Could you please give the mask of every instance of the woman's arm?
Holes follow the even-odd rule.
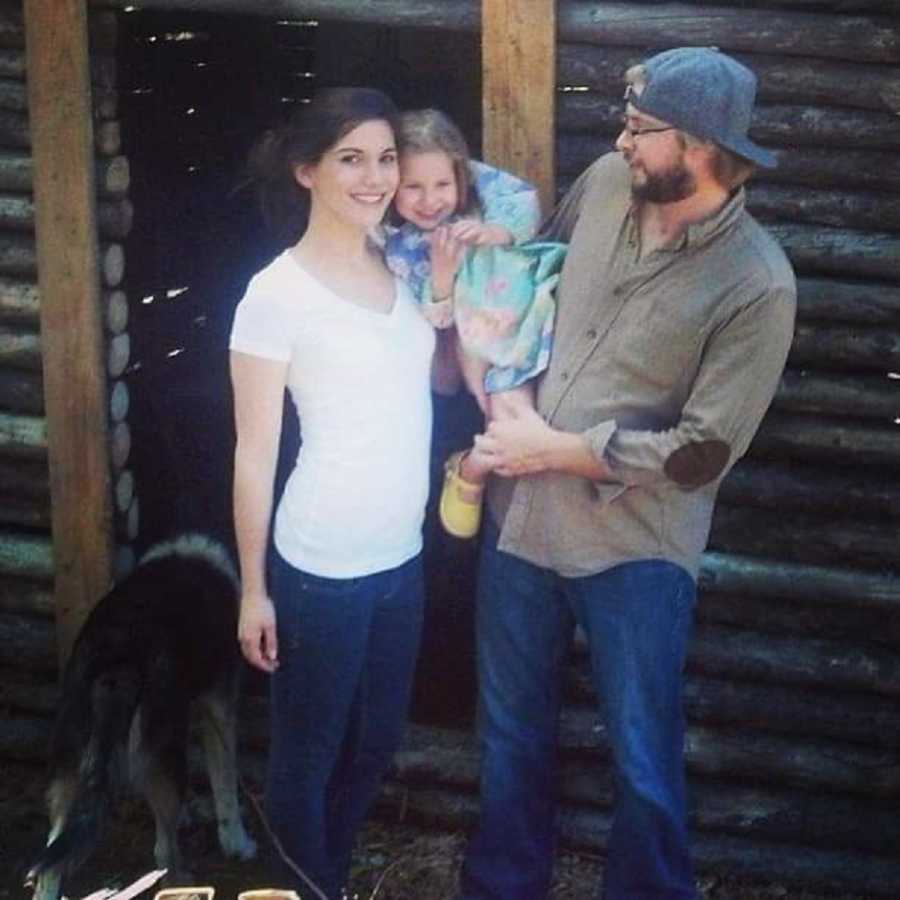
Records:
[[[230,357],[236,428],[236,441],[233,491],[235,528],[242,584],[238,639],[247,662],[267,672],[273,672],[279,663],[274,608],[267,592],[265,573],[266,553],[273,500],[274,481],[281,431],[283,403],[287,364],[232,350]]]

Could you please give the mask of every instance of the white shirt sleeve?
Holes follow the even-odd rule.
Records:
[[[230,349],[275,361],[286,362],[291,358],[291,328],[287,327],[287,311],[279,298],[261,287],[255,277],[250,283],[244,296],[236,308],[229,344]]]

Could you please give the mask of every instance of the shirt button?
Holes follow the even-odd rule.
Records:
[[[586,333],[586,337],[590,340],[596,339],[597,335],[597,330],[593,328],[589,328]]]
[[[569,373],[567,371],[563,371],[560,376],[561,380],[563,381],[567,381],[569,377]]]

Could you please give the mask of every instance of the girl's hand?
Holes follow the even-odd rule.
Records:
[[[476,219],[462,219],[449,226],[452,236],[457,240],[468,246],[500,246],[509,245],[514,242],[512,234],[509,230],[498,224],[486,223]]]
[[[278,667],[278,654],[275,613],[271,600],[266,594],[244,594],[241,599],[238,629],[238,638],[244,658],[252,665],[268,673],[274,672]]]

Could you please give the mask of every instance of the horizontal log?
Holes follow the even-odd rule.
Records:
[[[838,791],[887,803],[900,796],[900,762],[895,749],[875,748],[853,743],[821,738],[788,737],[743,729],[688,725],[685,746],[686,769],[693,777],[732,779],[807,790]],[[567,706],[562,713],[560,741],[564,754],[596,754],[603,758],[608,757],[608,742],[605,728],[594,709]]]
[[[54,570],[52,539],[48,536],[29,535],[8,529],[0,529],[0,573],[23,578],[51,578]]]
[[[0,109],[15,112],[28,113],[28,98],[25,82],[18,79],[0,78]],[[116,117],[118,110],[118,90],[97,85],[91,87],[91,100],[93,116],[98,120],[110,120]]]
[[[756,458],[804,459],[809,462],[829,462],[838,465],[866,465],[896,467],[900,461],[900,430],[892,425],[861,424],[842,419],[823,419],[770,411],[763,421],[751,445],[751,454]]]
[[[0,670],[0,707],[7,711],[34,713],[50,717],[54,716],[59,699],[60,691],[54,672],[50,677],[41,678],[39,673],[33,672],[23,673],[16,668],[3,666]]]
[[[37,502],[29,499],[3,497],[0,503],[0,525],[30,530],[37,529],[49,530],[52,524],[50,504]]]
[[[131,431],[128,423],[123,421],[115,423],[110,430],[110,458],[113,468],[117,470],[123,468],[127,463],[130,457],[131,445]]]
[[[89,62],[90,66],[91,83],[106,89],[113,89],[117,87],[118,81],[118,69],[115,58],[111,53],[91,53]],[[0,78],[24,79],[26,75],[26,54],[23,49],[13,48],[1,48],[0,53]]]
[[[23,281],[7,277],[0,277],[0,322],[13,322],[23,324],[38,325],[40,316],[40,296],[37,284],[33,281]]]
[[[98,234],[107,238],[118,239],[126,237],[132,229],[134,211],[131,202],[127,199],[123,198],[113,201],[100,201],[96,206]],[[30,232],[34,232],[34,202],[31,194],[20,194],[0,193],[0,229]]]
[[[28,193],[34,189],[34,162],[29,154],[6,150],[0,154],[0,190],[23,193]],[[94,179],[99,196],[119,196],[126,193],[131,183],[131,173],[126,156],[114,156],[107,159],[99,159],[94,162]]]
[[[815,596],[822,605],[846,605],[849,599],[860,606],[882,609],[896,615],[900,607],[900,575],[876,574],[847,568],[805,565],[744,557],[733,554],[706,552],[702,557],[699,580],[702,590],[750,596],[801,599]]]
[[[129,507],[124,513],[120,512],[115,515],[115,525],[116,535],[119,540],[129,544],[134,542],[137,538],[139,534],[140,519],[139,502],[138,497],[134,496]]]
[[[689,722],[706,726],[724,726],[810,738],[816,736],[883,748],[900,748],[900,710],[893,701],[882,696],[839,690],[836,686],[813,692],[806,686],[775,680],[757,683],[744,681],[728,674],[712,676],[695,671],[699,664],[691,661],[683,692],[685,713]],[[578,653],[567,674],[567,697],[574,703],[593,704],[595,700],[587,654],[585,650]],[[732,630],[700,623],[701,644],[707,639],[703,636]]]
[[[115,508],[120,513],[125,513],[129,508],[134,497],[134,474],[129,470],[123,470],[117,474],[114,485]]]
[[[867,472],[863,467],[835,469],[825,466],[814,466],[805,462],[797,466],[772,464],[746,459],[739,462],[728,474],[720,487],[719,501],[734,505],[758,507],[764,509],[813,514],[822,519],[834,516],[856,517],[882,523],[900,521],[900,480],[883,478],[880,473]]]
[[[850,326],[801,322],[796,327],[788,365],[797,366],[875,370],[883,373],[900,370],[900,329],[891,330],[882,326]],[[896,382],[885,385],[899,391],[900,386]]]
[[[123,375],[130,361],[131,353],[130,335],[126,331],[111,337],[107,350],[107,373],[112,378],[118,378]]]
[[[900,79],[895,68],[854,62],[845,62],[810,58],[737,53],[732,55],[752,69],[758,78],[757,100],[763,104],[784,103],[847,107],[885,112],[895,108],[895,99],[900,91]],[[615,47],[563,42],[558,47],[558,81],[561,87],[576,87],[620,95],[627,68],[642,61],[648,54],[643,47]]]
[[[0,576],[0,612],[15,614],[26,614],[34,616],[42,616],[49,619],[53,617],[54,611],[54,602],[52,585],[47,581],[19,578],[11,576]]]
[[[818,565],[844,565],[855,568],[890,568],[897,562],[900,543],[900,522],[866,522],[845,518],[823,521],[819,516],[730,506],[721,502],[715,511],[708,547],[714,551]]]
[[[111,119],[95,123],[93,131],[94,135],[94,145],[96,153],[101,157],[108,157],[112,158],[118,156],[122,150],[122,138],[121,125],[118,120]]]
[[[109,333],[116,335],[124,331],[128,323],[129,314],[127,297],[123,290],[110,291],[104,298],[105,316],[105,324]]]
[[[34,238],[30,235],[11,232],[0,233],[0,276],[27,277],[36,278],[36,258]],[[121,244],[115,243],[100,244],[98,262],[100,278],[106,287],[114,288],[119,286],[124,275],[125,263],[124,250]]]
[[[843,415],[892,421],[900,416],[900,383],[883,375],[842,375],[810,371],[799,371],[787,370],[783,375],[772,407],[778,411],[822,414],[828,416],[839,416]]]
[[[849,646],[844,642],[797,638],[712,626],[698,627],[691,643],[688,664],[692,671],[733,680],[745,680],[839,691],[862,691],[889,697],[900,695],[900,656],[881,647]]]
[[[796,104],[776,104],[755,107],[750,136],[761,145],[786,148],[803,147],[819,147],[879,150],[900,150],[900,120],[891,111],[858,110]],[[586,91],[562,91],[557,98],[557,126],[565,131],[602,134],[611,137],[620,132],[623,107],[622,96]]]
[[[747,206],[751,213],[765,219],[819,224],[865,230],[893,231],[900,230],[900,195],[859,191],[813,190],[807,187],[781,186],[752,181],[747,190]]]
[[[53,672],[57,670],[55,628],[53,621],[40,617],[29,617],[4,613],[0,615],[0,665],[17,667],[20,671],[31,670],[42,672]]]
[[[642,4],[614,3],[592,4],[568,3],[562,5],[558,17],[558,39],[610,46],[642,47],[715,46],[725,51],[844,60],[854,62],[897,63],[900,59],[900,36],[892,23],[883,19],[858,16],[837,16],[820,13],[775,11],[753,16],[749,10],[701,7],[685,3],[667,3],[648,7]]]
[[[109,409],[110,421],[114,423],[123,421],[127,416],[130,404],[130,395],[127,384],[124,381],[118,380],[112,384],[110,391],[110,400]]]
[[[22,112],[0,108],[0,147],[15,151],[27,150],[31,145],[29,122],[27,114]],[[101,157],[113,157],[120,153],[121,147],[121,126],[118,120],[111,118],[102,118],[95,121],[94,134],[94,148]]]
[[[871,325],[882,324],[900,325],[900,286],[817,278],[798,278],[798,317],[801,321],[810,320],[837,321]]]
[[[828,228],[809,225],[772,223],[767,227],[781,244],[798,273],[803,274],[881,279],[892,282],[900,281],[900,235],[886,232],[863,232],[840,228]]]
[[[0,326],[0,366],[39,372],[41,364],[40,353],[40,336],[36,332],[12,326]]]
[[[42,417],[6,413],[0,412],[0,456],[9,457],[21,457],[37,459],[46,458],[47,448],[47,429],[46,420]]]
[[[697,607],[697,621],[737,628],[745,628],[788,635],[818,637],[843,641],[873,642],[885,646],[897,646],[900,642],[900,617],[892,611],[856,602],[851,598],[841,606],[834,603],[820,604],[816,596],[771,597],[740,593],[721,593],[700,589]]]
[[[776,168],[758,172],[753,182],[806,186],[823,189],[855,189],[882,192],[900,192],[900,168],[896,164],[896,154],[877,150],[842,149],[838,154],[831,149],[810,147],[783,149],[771,147],[778,163]],[[599,156],[612,150],[613,132],[603,135],[587,135],[561,129],[557,131],[556,153],[559,178],[562,189]]]
[[[825,849],[701,832],[693,837],[691,853],[695,869],[720,878],[725,875],[764,882],[765,886],[791,884],[803,893],[812,888],[856,894],[861,889],[871,898],[894,898],[900,890],[900,866],[889,857],[837,849]],[[378,816],[388,821],[400,821],[457,833],[471,830],[477,821],[478,803],[476,796],[433,787],[411,786],[390,781],[384,786],[378,804]],[[604,853],[610,823],[607,815],[595,810],[566,806],[560,812],[558,827],[561,851]]]
[[[33,372],[0,369],[0,408],[8,412],[19,413],[26,413],[39,416],[44,413],[42,381],[40,374]]]
[[[46,461],[21,459],[10,460],[0,458],[0,496],[7,498],[20,498],[36,500],[49,505],[50,499],[49,473]]]
[[[851,797],[810,795],[796,790],[776,790],[693,779],[689,786],[691,801],[690,826],[696,832],[715,832],[819,846],[863,850],[879,853],[890,852],[895,823],[893,809],[877,808]],[[477,794],[480,756],[475,740],[467,734],[449,736],[447,731],[413,726],[403,748],[396,756],[390,780],[414,790],[421,788],[455,789],[458,793]],[[563,807],[611,807],[614,793],[611,773],[606,765],[581,759],[564,759],[560,767],[559,792]]]

